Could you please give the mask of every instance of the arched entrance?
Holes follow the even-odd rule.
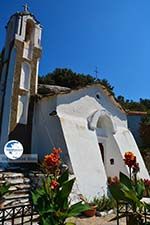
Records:
[[[101,111],[97,111],[91,115],[92,116],[88,118],[88,123],[89,129],[97,131],[96,132],[97,138],[100,152],[103,163],[106,170],[107,170],[106,168],[108,164],[112,165],[114,161],[111,157],[109,161],[108,160],[108,151],[112,151],[108,145],[110,146],[110,141],[107,140],[110,140],[110,136],[114,136],[112,135],[115,134],[116,130],[115,126],[112,120],[111,115],[109,115],[109,113],[104,110]]]
[[[105,167],[106,165],[106,157],[107,139],[109,135],[115,132],[113,124],[111,119],[109,115],[108,114],[103,112],[99,117],[97,122],[96,131],[98,143],[102,159],[102,160],[104,164]]]

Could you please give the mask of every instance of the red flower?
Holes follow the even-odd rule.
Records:
[[[53,150],[51,154],[45,156],[44,159],[44,163],[47,168],[55,167],[60,165],[61,161],[60,160],[60,153],[63,151],[60,149],[53,148]]]
[[[127,166],[131,168],[132,167],[136,164],[136,156],[131,152],[126,152],[124,156],[125,157],[124,161],[126,165],[129,165]]]
[[[55,190],[56,189],[58,188],[59,184],[56,180],[52,180],[50,184],[51,189]]]
[[[150,187],[150,180],[148,179],[144,179],[144,183],[145,187]]]

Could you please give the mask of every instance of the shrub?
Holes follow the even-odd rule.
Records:
[[[69,180],[69,174],[68,170],[67,170],[62,173],[60,169],[61,163],[60,155],[61,151],[60,149],[56,149],[54,148],[51,154],[50,154],[44,157],[43,166],[46,172],[46,175],[40,188],[38,188],[34,191],[32,193],[33,204],[34,204],[40,216],[40,224],[43,225],[62,225],[67,224],[69,225],[71,223],[65,223],[66,219],[70,217],[79,215],[82,212],[91,208],[86,204],[81,201],[73,205],[70,204],[69,198],[75,179],[73,179]]]
[[[9,189],[10,185],[5,183],[6,184],[1,184],[0,187],[0,200],[4,195],[5,194],[9,192]]]
[[[104,194],[104,196],[100,198],[96,197],[93,199],[92,203],[97,206],[97,210],[100,211],[108,211],[112,209],[116,208],[116,200],[115,202],[114,198],[110,197],[106,197]]]

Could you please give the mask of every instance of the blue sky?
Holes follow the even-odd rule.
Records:
[[[56,68],[70,68],[74,71],[94,75],[94,71],[97,65],[99,72],[99,78],[106,78],[115,88],[116,95],[122,95],[129,99],[150,98],[150,12],[150,0],[62,0],[1,0],[0,7],[0,50],[3,47],[5,35],[5,26],[9,18],[14,12],[22,10],[22,5],[27,2],[30,6],[30,10],[43,25],[43,31],[42,40],[43,52],[40,65],[40,74],[43,75]]]

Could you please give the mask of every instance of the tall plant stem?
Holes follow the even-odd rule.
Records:
[[[130,179],[130,181],[132,177],[131,176],[131,167],[129,167],[129,171]]]

